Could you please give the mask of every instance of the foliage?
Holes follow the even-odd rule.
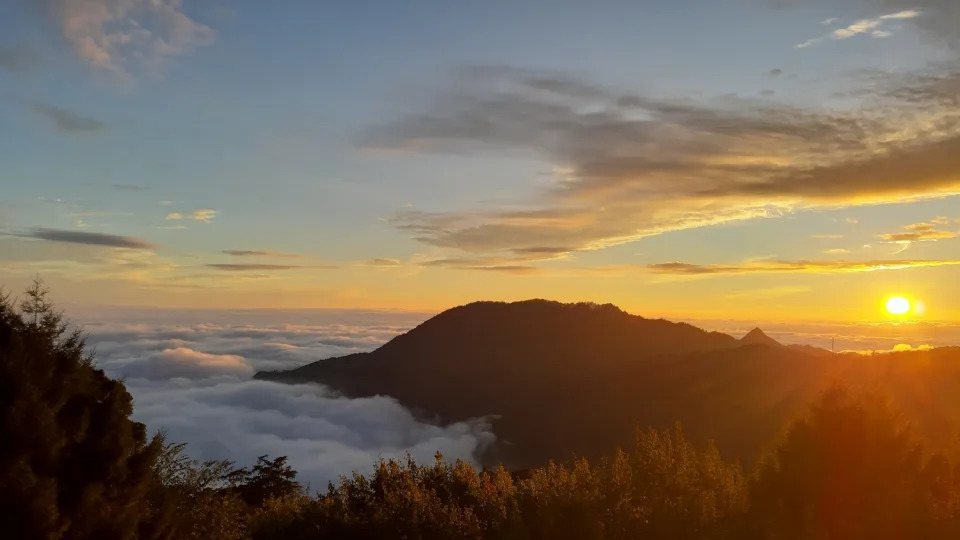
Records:
[[[922,448],[912,438],[908,427],[880,395],[868,392],[854,398],[844,389],[835,388],[826,392],[812,408],[809,416],[793,424],[780,448],[760,468],[752,492],[751,520],[763,537],[873,539],[919,537],[933,537],[934,533],[951,530],[956,516],[957,476],[946,457],[938,454],[924,463]]]
[[[234,540],[246,538],[245,525],[248,508],[236,491],[237,485],[230,480],[234,477],[233,463],[226,460],[213,460],[201,462],[191,459],[185,453],[185,444],[166,443],[165,435],[161,433],[158,437],[163,443],[163,449],[154,467],[153,483],[150,492],[151,516],[141,529],[141,539],[187,539]]]
[[[751,479],[745,478],[739,464],[725,461],[712,443],[700,449],[688,440],[679,424],[671,431],[638,431],[632,446],[597,461],[579,458],[511,474],[502,467],[484,471],[462,461],[447,463],[439,453],[429,466],[412,460],[380,460],[369,474],[352,473],[320,493],[307,495],[285,457],[260,456],[251,468],[236,468],[230,460],[197,461],[187,456],[185,444],[169,442],[162,432],[148,442],[145,427],[129,420],[133,404],[122,383],[105,377],[85,352],[82,334],[69,328],[46,298],[46,290],[37,281],[17,308],[6,296],[0,298],[0,526],[3,538],[55,539],[368,540],[391,538],[410,540],[594,540],[747,538],[777,540],[820,538],[830,539],[957,538],[960,531],[960,451],[926,456],[906,423],[877,392],[854,395],[837,387],[822,394],[806,415],[789,426],[779,447],[762,461]]]
[[[0,301],[0,475],[0,518],[4,538],[53,539],[134,539],[140,523],[148,513],[146,495],[151,479],[152,466],[161,449],[158,440],[148,442],[144,425],[131,421],[132,399],[121,382],[110,379],[93,366],[92,360],[84,351],[84,338],[79,331],[70,332],[62,317],[47,300],[47,292],[38,279],[28,291],[18,310],[6,295]]]

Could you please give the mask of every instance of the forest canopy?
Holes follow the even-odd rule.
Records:
[[[832,387],[810,405],[805,415],[786,426],[780,444],[749,470],[724,458],[714,445],[690,441],[680,424],[667,431],[638,427],[632,444],[598,459],[576,458],[524,470],[478,469],[463,461],[447,462],[440,453],[429,465],[412,460],[380,460],[371,470],[349,472],[325,489],[306,489],[283,456],[262,456],[247,468],[226,460],[197,461],[189,457],[187,446],[132,420],[133,402],[122,381],[113,380],[98,369],[80,331],[72,329],[50,301],[42,283],[36,282],[17,303],[5,295],[0,302],[0,525],[3,538],[18,539],[436,539],[628,539],[955,538],[960,532],[960,462],[949,452],[926,452],[908,422],[881,393]]]

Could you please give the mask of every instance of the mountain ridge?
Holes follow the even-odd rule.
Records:
[[[767,345],[743,342],[725,333],[705,331],[690,324],[631,315],[610,304],[579,303],[574,305],[538,299],[518,302],[474,302],[442,312],[373,351],[320,360],[292,370],[256,373],[255,378],[290,383],[314,382],[323,384],[348,397],[388,395],[427,418],[445,423],[498,414],[494,429],[506,444],[489,458],[525,467],[566,454],[555,449],[569,449],[581,455],[591,455],[627,441],[616,432],[630,433],[639,419],[669,426],[677,417],[662,421],[655,410],[636,414],[627,409],[623,415],[603,393],[615,395],[618,402],[632,403],[632,392],[658,393],[657,380],[666,377],[675,362],[717,351],[757,348],[761,356]],[[606,410],[607,420],[596,422],[584,418],[582,430],[556,424],[571,416],[582,416],[589,407]],[[556,415],[529,414],[538,407],[554,407]],[[528,420],[539,424],[534,434],[526,433]]]
[[[445,423],[490,417],[498,442],[481,457],[483,465],[522,469],[577,455],[595,459],[617,446],[630,447],[636,427],[666,429],[678,422],[693,440],[714,440],[722,455],[750,465],[777,442],[782,426],[804,413],[806,405],[832,384],[882,385],[917,419],[918,430],[946,445],[950,434],[960,432],[960,392],[953,381],[960,380],[960,348],[873,355],[839,354],[809,346],[781,345],[758,330],[739,339],[686,324],[628,314],[615,306],[589,303],[567,304],[543,300],[515,302],[478,302],[446,310],[371,352],[321,360],[288,371],[256,373],[255,378],[290,383],[320,383],[347,397],[391,396],[426,421]],[[953,400],[949,408],[940,401]]]

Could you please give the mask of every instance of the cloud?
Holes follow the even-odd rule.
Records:
[[[953,0],[872,0],[877,4],[885,8],[900,9],[906,14],[916,10],[921,12],[923,16],[911,18],[910,22],[918,28],[934,43],[946,44],[951,47],[960,47],[960,26],[956,25],[960,17],[960,3]]]
[[[859,224],[859,220],[855,218],[849,217],[848,217],[844,219],[845,223],[853,225],[855,225]]]
[[[14,73],[22,74],[28,72],[35,67],[41,62],[40,56],[31,48],[22,44],[9,45],[0,43],[0,69],[4,69]]]
[[[336,266],[316,265],[287,265],[265,264],[240,264],[218,263],[204,265],[204,266],[224,271],[233,271],[237,272],[254,271],[285,270],[310,269],[333,269],[337,268]]]
[[[840,21],[839,20],[838,18],[832,17],[834,18],[829,18],[822,21],[821,22],[820,24],[825,25],[832,25]]]
[[[80,244],[142,250],[151,250],[158,247],[144,240],[132,237],[98,233],[74,231],[45,228],[35,228],[20,236],[27,238],[32,238],[57,242]]]
[[[215,210],[209,209],[201,209],[192,211],[189,215],[189,218],[200,222],[207,223],[211,223],[213,219],[219,213]]]
[[[888,233],[880,235],[881,240],[889,243],[906,244],[921,241],[931,241],[956,238],[959,234],[955,231],[939,230],[936,225],[944,225],[950,222],[945,223],[941,220],[935,220],[929,223],[925,222],[911,224],[903,227],[903,231],[895,233]]]
[[[45,118],[49,121],[61,132],[71,134],[77,134],[99,132],[106,129],[106,125],[95,119],[82,116],[65,109],[40,102],[34,101],[30,106],[32,110]]]
[[[239,257],[265,257],[288,258],[302,258],[302,255],[291,253],[269,251],[257,250],[229,250],[222,250],[221,253],[232,256]]]
[[[864,100],[864,108],[821,110],[728,96],[711,100],[654,97],[612,91],[558,74],[490,67],[461,74],[454,90],[440,94],[426,112],[415,113],[363,134],[361,145],[420,153],[524,153],[537,156],[559,173],[552,182],[509,206],[453,212],[400,211],[389,219],[393,225],[422,243],[481,255],[521,259],[516,253],[542,246],[562,246],[571,251],[599,249],[666,232],[763,217],[778,217],[798,210],[896,202],[960,193],[960,114],[949,98],[951,76],[887,81],[872,94],[883,102]]]
[[[809,237],[815,239],[841,239],[845,236],[841,234],[814,234]]]
[[[449,458],[476,462],[478,454],[495,440],[489,424],[481,419],[449,425],[433,425],[420,420],[394,400],[386,397],[345,399],[318,385],[287,385],[249,380],[249,370],[289,368],[323,358],[368,351],[427,319],[429,314],[343,310],[189,311],[118,308],[104,309],[88,308],[81,318],[99,367],[112,376],[125,376],[125,384],[135,399],[134,418],[147,424],[149,430],[166,429],[171,440],[188,443],[187,452],[197,459],[230,459],[247,466],[259,455],[287,455],[299,478],[318,490],[328,481],[355,470],[368,471],[379,457],[403,457],[409,450],[417,460],[429,460],[438,449]]]
[[[849,254],[850,252],[849,250],[842,248],[832,248],[834,249],[829,249],[824,251],[825,254],[834,255],[838,255]]]
[[[678,262],[652,264],[645,267],[648,271],[660,274],[693,275],[752,274],[763,273],[840,273],[863,272],[960,265],[960,259],[956,260],[888,260],[854,261],[766,261],[731,265],[715,264],[707,264],[703,265]]]
[[[845,27],[836,29],[828,35],[810,39],[796,45],[795,48],[804,49],[829,39],[836,40],[845,40],[863,34],[868,34],[876,38],[883,38],[891,36],[891,32],[882,28],[885,22],[892,20],[914,19],[921,15],[920,11],[913,9],[908,9],[868,19],[861,19]],[[830,25],[838,21],[834,18],[822,22],[821,24]]]
[[[769,71],[769,75],[773,77],[778,77],[782,75],[783,74],[783,70],[779,68],[774,68]]]
[[[212,29],[191,19],[183,10],[181,0],[44,0],[49,12],[58,25],[63,36],[79,58],[94,67],[125,76],[131,68],[143,69],[154,72],[160,69],[168,58],[188,52],[196,47],[211,43],[215,35]]]
[[[165,219],[168,220],[179,220],[183,219],[183,215],[181,213],[175,212],[171,212],[166,215]]]
[[[371,266],[379,266],[384,267],[395,266],[399,266],[403,263],[398,259],[384,258],[377,258],[375,259],[367,260],[364,264]]]
[[[880,26],[887,20],[910,19],[918,17],[921,14],[915,10],[908,10],[885,15],[872,19],[862,19],[852,24],[847,27],[835,30],[831,35],[831,38],[841,40],[848,39],[857,35],[867,33],[875,33]]]
[[[157,380],[163,380],[177,378],[199,379],[222,375],[250,378],[254,372],[253,368],[242,356],[232,355],[208,354],[185,347],[178,347],[163,350],[150,356],[141,362],[130,365],[120,371],[120,375],[124,377],[136,377]]]
[[[533,274],[541,272],[543,269],[533,266],[515,264],[514,259],[494,258],[449,258],[445,259],[437,259],[424,261],[419,263],[420,266],[429,267],[443,267],[464,270],[471,270],[497,272],[516,274]]]

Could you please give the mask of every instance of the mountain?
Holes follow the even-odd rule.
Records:
[[[513,303],[479,302],[447,310],[372,352],[322,360],[288,371],[256,373],[255,378],[290,383],[319,382],[349,397],[390,395],[425,419],[446,423],[489,416],[499,443],[484,456],[485,464],[503,463],[511,468],[525,468],[576,455],[593,458],[608,453],[610,448],[631,445],[636,426],[666,428],[679,421],[691,439],[714,439],[723,455],[751,463],[777,439],[784,424],[800,414],[821,389],[836,382],[890,384],[913,410],[921,411],[921,429],[943,436],[945,427],[960,427],[960,397],[960,387],[960,351],[952,349],[870,356],[833,354],[813,347],[784,347],[757,329],[740,340],[725,334],[705,331],[691,325],[631,315],[612,305],[572,304],[535,300]],[[952,399],[957,402],[949,410],[943,403]],[[901,361],[904,354],[917,361]],[[948,373],[930,374],[945,369]]]
[[[744,344],[759,344],[777,347],[782,345],[781,344],[766,334],[759,328],[755,328],[740,339],[740,342]]]

